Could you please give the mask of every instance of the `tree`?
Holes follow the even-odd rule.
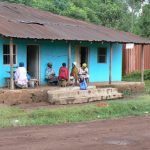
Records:
[[[150,4],[148,4],[144,6],[143,9],[142,15],[140,16],[139,21],[139,34],[145,37],[146,37],[150,38],[150,16],[149,18],[150,14]]]
[[[140,9],[142,9],[142,4],[143,4],[145,0],[125,0],[126,4],[127,2],[128,7],[131,12],[131,27],[130,31],[133,32],[135,32],[135,24],[138,14],[139,16]]]

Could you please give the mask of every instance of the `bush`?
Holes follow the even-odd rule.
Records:
[[[123,80],[128,81],[140,81],[141,79],[141,72],[139,71],[135,71],[131,73],[124,76],[123,75]],[[150,70],[145,70],[144,73],[144,80],[150,80]]]
[[[141,73],[137,71],[133,72],[124,76],[123,75],[123,80],[128,81],[140,81],[141,77]]]
[[[145,70],[144,75],[144,80],[150,80],[150,70]]]

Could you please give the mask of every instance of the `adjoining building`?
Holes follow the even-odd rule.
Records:
[[[141,45],[135,45],[132,47],[126,47],[124,44],[123,49],[123,66],[122,71],[124,76],[125,75],[136,71],[140,71],[141,69]],[[145,45],[144,48],[144,69],[146,70],[150,70],[150,45]]]

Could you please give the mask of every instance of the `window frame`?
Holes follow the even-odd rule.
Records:
[[[9,46],[10,47],[10,45],[9,44],[3,44],[3,65],[6,65],[7,66],[10,65],[10,62],[9,63],[4,63],[4,56],[9,56],[10,57],[10,49],[9,49],[9,54],[4,54],[4,46]],[[17,64],[17,45],[16,44],[13,44],[13,47],[15,46],[15,52],[16,52],[15,54],[12,55],[15,56],[15,63],[12,64],[15,65]],[[9,61],[10,61],[10,60]]]
[[[105,47],[98,47],[97,52],[97,62],[100,64],[106,64],[107,62],[107,48]],[[100,57],[101,56],[105,56],[105,62],[100,62],[99,56]],[[101,50],[99,49],[105,49],[105,54],[101,54],[100,56],[100,52]]]

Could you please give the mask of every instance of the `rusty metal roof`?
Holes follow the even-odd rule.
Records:
[[[0,34],[6,37],[26,38],[37,39],[41,39],[62,40],[67,40],[88,41],[99,41],[116,42],[125,43],[150,44],[150,40],[143,38],[140,37],[131,33],[124,32],[115,30],[101,26],[96,25],[91,23],[89,23],[66,17],[39,10],[29,7],[22,5],[6,3],[7,2],[1,2],[0,5]]]

